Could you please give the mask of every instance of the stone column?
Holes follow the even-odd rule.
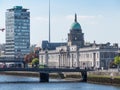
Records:
[[[79,67],[79,50],[78,48],[76,54],[77,52],[77,67]]]

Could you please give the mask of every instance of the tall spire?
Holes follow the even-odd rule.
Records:
[[[77,14],[75,12],[75,22],[77,22]]]
[[[50,29],[50,0],[49,1],[49,43],[51,41],[51,37],[50,32],[51,34]]]

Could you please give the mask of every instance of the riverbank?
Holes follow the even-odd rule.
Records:
[[[104,84],[116,85],[120,85],[120,72],[116,72],[104,71],[96,71],[92,72],[88,72],[88,76],[87,81],[91,83],[95,83]]]
[[[90,77],[89,75],[87,81],[91,83],[95,83],[106,84],[119,85],[120,85],[120,78],[116,77],[112,78],[107,76],[95,75],[91,75]]]

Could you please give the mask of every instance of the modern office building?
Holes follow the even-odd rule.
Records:
[[[13,8],[9,9],[7,9],[6,14],[6,39],[5,54],[8,57],[12,57],[17,58],[22,57],[26,54],[30,52],[30,13],[28,9],[24,8],[21,6],[14,6]]]

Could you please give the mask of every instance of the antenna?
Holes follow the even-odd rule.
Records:
[[[51,28],[50,25],[50,0],[49,1],[49,44],[51,40],[51,36],[50,33],[51,35],[50,28]]]

